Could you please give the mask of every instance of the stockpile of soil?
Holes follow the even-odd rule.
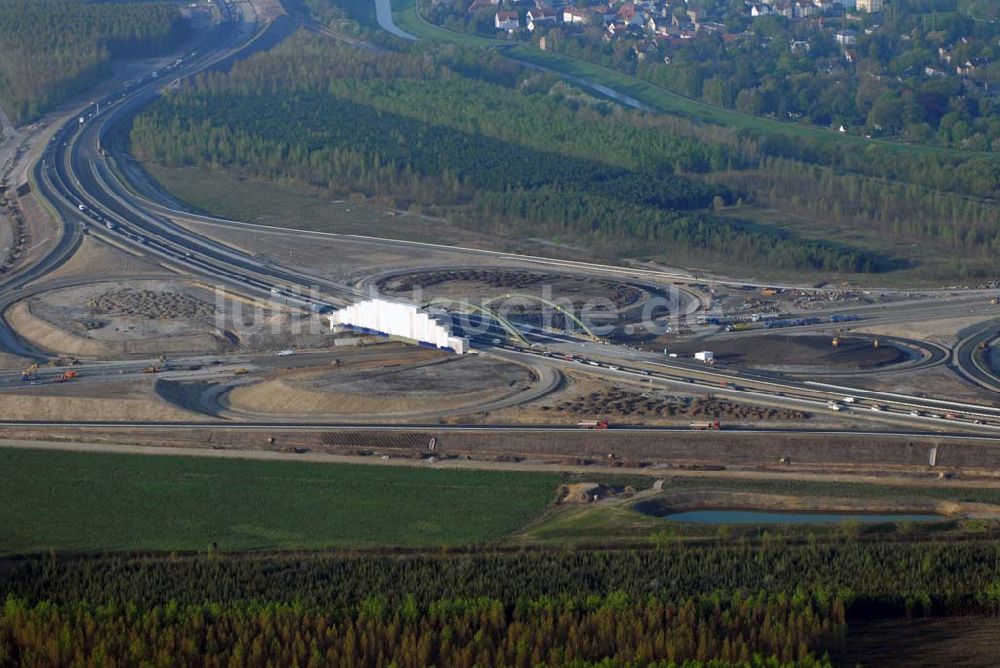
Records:
[[[136,315],[151,318],[190,318],[214,315],[216,310],[213,305],[185,293],[128,288],[122,288],[108,291],[87,301],[88,307],[102,313],[114,315]]]
[[[631,285],[604,279],[514,270],[490,269],[447,269],[447,270],[416,272],[384,279],[378,286],[380,290],[390,293],[409,293],[418,287],[424,290],[437,287],[450,289],[428,291],[427,296],[433,296],[439,293],[453,295],[455,290],[465,290],[464,298],[472,299],[504,293],[542,295],[544,288],[548,288],[552,298],[571,298],[577,305],[593,297],[607,298],[618,308],[637,303],[644,295],[643,291]],[[540,307],[533,302],[518,308],[527,311],[536,310]]]
[[[641,393],[615,387],[606,390],[596,391],[584,396],[562,401],[552,406],[543,406],[542,410],[556,411],[579,416],[672,418],[672,417],[712,419],[753,420],[803,420],[809,418],[809,414],[796,410],[755,406],[711,398],[697,398],[651,393]]]

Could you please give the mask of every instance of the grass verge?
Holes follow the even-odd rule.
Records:
[[[278,462],[0,449],[0,464],[5,481],[0,490],[0,552],[8,554],[48,551],[207,550],[215,543],[222,550],[299,549],[394,546],[431,547],[496,541],[532,520],[554,498],[559,476],[554,474],[432,470],[395,467]]]

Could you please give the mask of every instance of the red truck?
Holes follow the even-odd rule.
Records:
[[[609,423],[605,420],[594,420],[590,421],[584,421],[578,422],[578,427],[584,429],[592,429],[603,430],[609,428]]]

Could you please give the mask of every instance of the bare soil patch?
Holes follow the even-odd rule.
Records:
[[[149,421],[180,421],[193,419],[194,414],[169,404],[156,395],[151,382],[147,381],[96,384],[75,381],[62,384],[20,389],[17,394],[0,393],[0,410],[7,420],[55,420],[78,421],[114,420]]]
[[[148,318],[191,318],[213,316],[216,312],[215,306],[203,300],[186,293],[159,291],[127,287],[107,291],[87,301],[87,307],[97,312],[112,316],[121,315],[132,316],[136,315]]]
[[[408,363],[397,361],[384,365],[372,360],[339,368],[279,373],[262,382],[236,387],[227,394],[226,400],[232,409],[253,413],[275,413],[385,416],[389,414],[440,413],[451,412],[528,390],[535,381],[533,374],[524,367],[478,356],[445,357],[443,353],[415,349],[422,361]]]
[[[412,294],[414,290],[419,288],[427,299],[439,297],[472,300],[507,296],[513,294],[524,294],[552,299],[570,299],[577,309],[587,301],[596,299],[609,300],[617,309],[636,304],[645,296],[645,292],[637,287],[616,281],[597,278],[578,277],[561,274],[509,269],[471,268],[456,269],[413,272],[384,279],[377,284],[380,290],[393,294]],[[539,304],[529,302],[520,308],[527,311],[539,310]]]
[[[1000,634],[1000,618],[985,616],[964,616],[958,617],[870,620],[849,620],[847,638],[842,647],[830,652],[836,664],[846,666],[896,666],[917,667],[960,666],[972,668],[985,668],[997,665],[996,639]]]
[[[833,336],[809,335],[774,335],[766,335],[724,338],[694,341],[668,341],[661,346],[669,351],[688,356],[700,350],[712,350],[718,364],[743,367],[785,369],[801,368],[805,369],[858,370],[879,368],[909,360],[909,353],[888,341],[880,340],[880,346],[876,348],[871,338],[853,336],[839,337],[837,347],[832,344]]]
[[[132,276],[139,274],[168,274],[166,270],[156,262],[148,258],[126,252],[102,241],[97,241],[93,236],[88,236],[83,239],[77,252],[65,263],[47,276],[47,280],[79,278],[88,278],[101,279]]]
[[[218,328],[212,294],[206,290],[183,281],[147,280],[122,288],[119,283],[102,282],[63,288],[37,295],[15,305],[10,311],[12,324],[22,336],[47,349],[62,353],[86,356],[170,353],[192,351],[218,352],[232,347],[234,341]]]
[[[702,420],[709,419],[748,421],[772,420],[801,421],[810,418],[807,413],[793,409],[764,407],[738,403],[711,397],[707,398],[675,395],[660,391],[641,392],[614,386],[589,392],[539,409],[557,415],[563,415],[576,417],[593,416],[623,418],[652,418],[663,419],[678,418]]]

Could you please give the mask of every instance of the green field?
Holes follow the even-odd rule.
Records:
[[[306,549],[390,546],[449,546],[496,541],[528,522],[555,498],[559,475],[519,473],[433,470],[393,467],[156,456],[0,449],[0,468],[5,474],[0,492],[0,554],[48,551],[209,550],[214,542],[220,550]]]

